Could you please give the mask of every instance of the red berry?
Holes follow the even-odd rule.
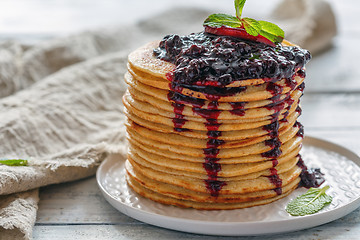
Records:
[[[256,36],[251,36],[253,35],[248,34],[244,28],[232,28],[224,26],[217,28],[206,26],[205,27],[205,32],[210,33],[216,35],[221,35],[235,37],[266,44],[275,47],[274,43],[268,39],[260,35]]]

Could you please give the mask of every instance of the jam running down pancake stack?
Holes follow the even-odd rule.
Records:
[[[129,55],[128,70],[125,77],[129,90],[123,98],[127,120],[127,128],[129,144],[128,160],[126,161],[127,181],[133,190],[141,195],[158,202],[184,207],[190,207],[198,209],[230,209],[250,207],[269,203],[286,196],[298,187],[301,180],[300,176],[306,168],[299,154],[302,145],[303,127],[297,120],[301,113],[299,103],[304,87],[305,65],[311,58],[309,52],[298,47],[283,43],[275,47],[228,37],[221,37],[204,33],[199,33],[186,36],[168,35],[160,42],[155,42],[138,49]]]

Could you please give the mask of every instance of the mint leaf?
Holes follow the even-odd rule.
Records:
[[[241,26],[241,23],[239,19],[233,16],[226,14],[212,14],[205,20],[203,25],[206,25],[212,27],[216,27],[227,26],[231,27],[236,28]]]
[[[260,23],[254,19],[250,18],[242,18],[241,21],[243,24],[244,28],[248,34],[252,35],[253,36],[258,36],[260,32],[262,29]]]
[[[212,14],[204,21],[205,31],[206,32],[217,35],[223,35],[242,38],[247,40],[264,43],[274,47],[276,46],[275,44],[283,42],[284,36],[284,31],[276,25],[272,23],[264,21],[258,21],[251,18],[241,18],[242,13],[246,0],[234,0],[234,3],[236,11],[236,17],[226,14]],[[233,28],[237,31],[232,31],[231,28]]]
[[[261,35],[267,38],[273,42],[276,43],[281,43],[284,38],[284,32],[281,28],[274,24],[266,21],[259,21],[257,22],[261,25],[261,29],[260,34]]]
[[[325,187],[321,189],[315,188],[311,188],[304,194],[291,201],[286,207],[286,211],[293,216],[302,216],[306,215],[313,214],[319,211],[325,206],[331,203],[333,198],[325,193],[329,188],[329,186],[325,186]]]
[[[241,17],[243,8],[245,4],[246,0],[236,0],[234,1],[236,12],[237,19],[238,18],[240,19]]]
[[[28,165],[28,161],[27,160],[19,159],[9,159],[5,160],[0,160],[0,164],[6,165],[9,166],[26,166]]]

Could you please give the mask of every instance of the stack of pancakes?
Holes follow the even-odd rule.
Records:
[[[174,68],[173,64],[153,57],[153,49],[158,46],[158,42],[153,42],[129,54],[128,71],[124,77],[129,89],[123,98],[127,120],[126,125],[128,134],[129,146],[128,158],[126,162],[127,181],[133,190],[141,195],[158,202],[184,207],[190,207],[198,209],[230,209],[250,207],[269,203],[288,195],[299,185],[301,168],[297,166],[302,139],[302,126],[297,120],[301,112],[298,105],[303,89],[304,72],[300,68],[293,79],[283,79],[275,83],[269,82],[264,79],[252,79],[233,82],[226,87],[226,91],[215,91],[215,87],[200,88],[174,85],[171,81],[171,72]]]

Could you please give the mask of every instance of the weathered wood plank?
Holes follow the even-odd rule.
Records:
[[[111,239],[130,239],[137,240],[152,239],[156,240],[169,239],[186,239],[190,240],[201,239],[224,239],[224,237],[208,236],[185,233],[164,229],[148,225],[81,225],[77,226],[72,225],[68,226],[35,226],[34,233],[34,239],[42,240],[43,239],[52,239],[71,240],[76,239],[80,240],[85,239],[100,239],[104,240]],[[298,240],[321,239],[354,240],[358,240],[360,235],[359,222],[351,223],[334,222],[314,228],[290,233],[274,235],[242,237],[229,237],[225,239],[254,240],[261,240],[265,239],[269,240],[273,240],[277,239],[282,240]],[[359,210],[353,213],[359,215]]]
[[[111,223],[115,224],[126,223],[136,223],[137,221],[119,212],[110,205],[107,202],[102,195],[96,183],[95,177],[94,177],[74,182],[50,186],[41,189],[40,194],[40,200],[38,213],[36,222],[40,224],[45,223],[73,224],[76,223]]]

